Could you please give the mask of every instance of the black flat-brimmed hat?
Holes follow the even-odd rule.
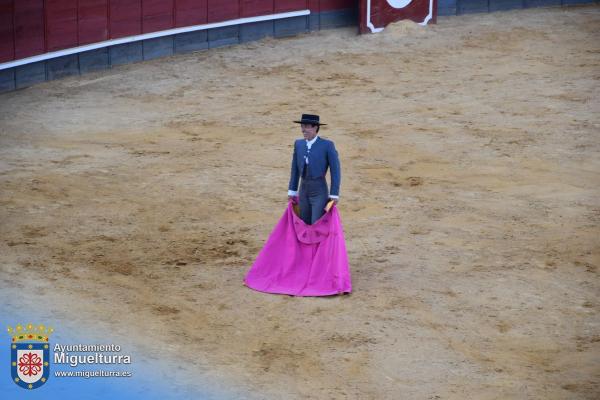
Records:
[[[293,121],[293,122],[303,124],[324,125],[328,125],[324,123],[320,123],[320,119],[319,115],[303,114],[302,115],[301,120],[297,121]]]

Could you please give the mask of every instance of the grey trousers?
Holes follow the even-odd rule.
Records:
[[[329,191],[325,177],[313,179],[302,179],[299,191],[299,197],[300,217],[305,223],[311,225],[319,219],[325,213],[324,209],[329,199]]]

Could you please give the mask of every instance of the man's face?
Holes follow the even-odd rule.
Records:
[[[317,125],[307,124],[301,124],[301,128],[303,135],[305,139],[310,141],[311,140],[317,135]]]

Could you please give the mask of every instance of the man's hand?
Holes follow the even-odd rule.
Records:
[[[334,204],[337,205],[339,200],[338,198],[329,198],[330,201],[334,201]]]

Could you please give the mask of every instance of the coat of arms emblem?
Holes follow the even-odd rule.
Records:
[[[48,328],[43,325],[36,326],[29,324],[24,327],[19,323],[15,328],[8,327],[8,332],[11,337],[11,373],[13,381],[19,386],[26,389],[34,389],[40,387],[47,381],[49,376],[50,356],[48,337],[53,333],[53,328]]]

